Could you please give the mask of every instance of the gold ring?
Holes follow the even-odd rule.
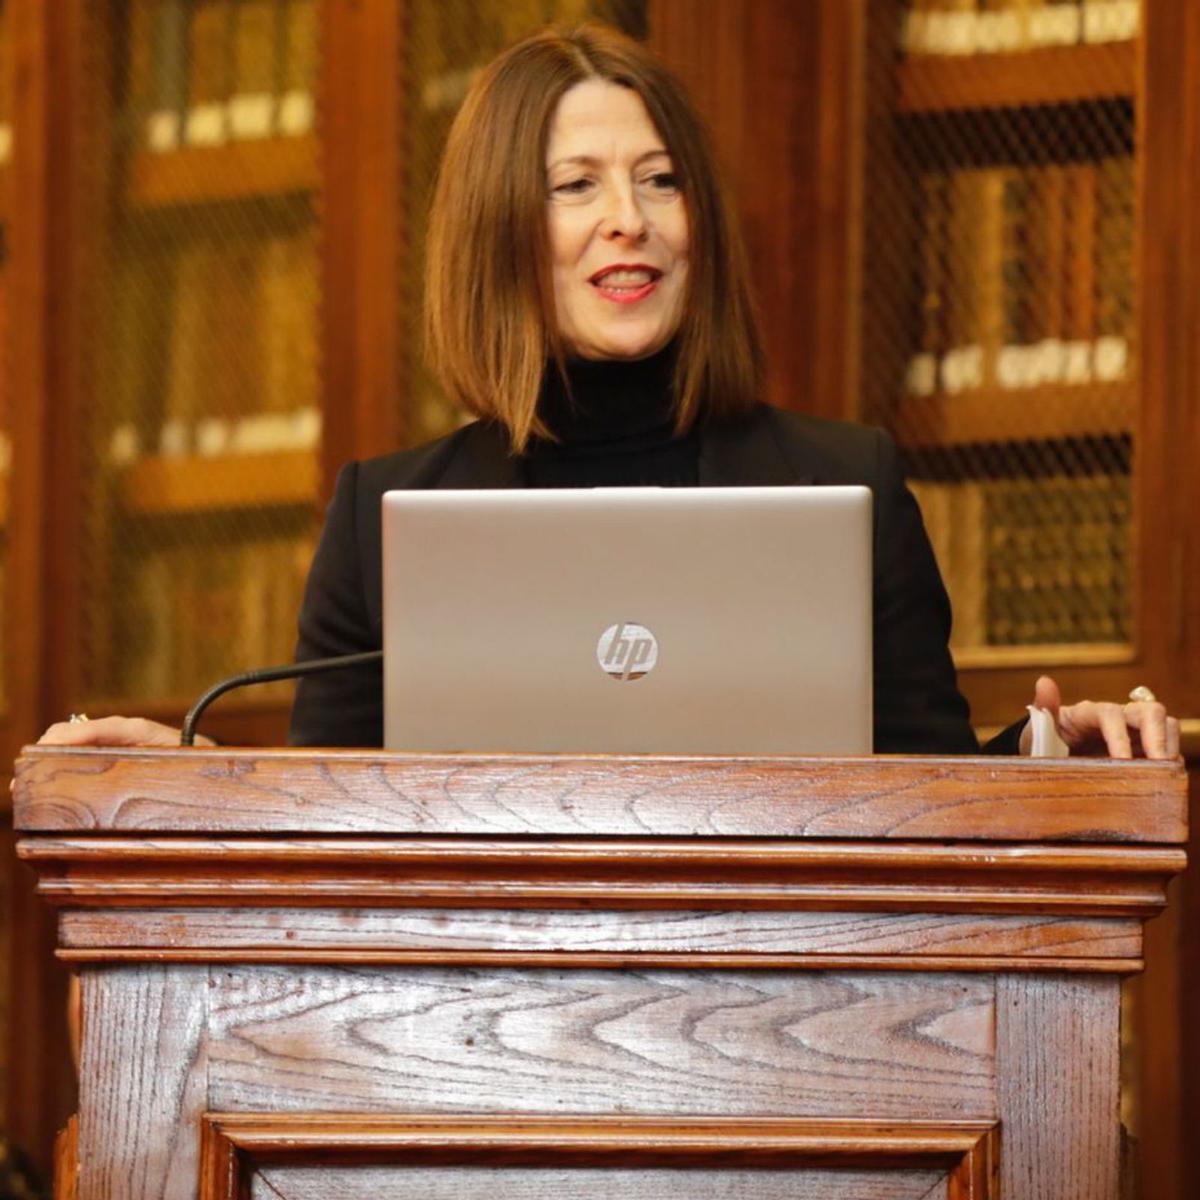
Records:
[[[1129,701],[1136,703],[1153,703],[1158,700],[1154,693],[1150,688],[1143,685],[1140,685],[1133,688],[1129,693]]]
[[[90,717],[85,713],[71,713],[68,718],[68,723],[74,724],[79,723],[88,722]]]

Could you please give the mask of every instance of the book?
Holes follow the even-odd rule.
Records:
[[[983,386],[983,349],[980,338],[981,327],[978,231],[983,219],[984,172],[978,168],[966,168],[951,172],[949,184],[950,213],[947,225],[947,346],[942,358],[939,375],[941,390],[953,394]]]
[[[978,224],[976,228],[975,258],[969,269],[975,295],[976,318],[973,338],[981,348],[980,377],[974,382],[975,386],[991,385],[996,380],[998,360],[1006,341],[1019,340],[1007,336],[1009,317],[1019,301],[1009,291],[1007,277],[1023,230],[1012,231],[1009,227],[1014,220],[1023,221],[1023,213],[1013,214],[1010,210],[1010,189],[1017,179],[1017,172],[1011,168],[987,168],[979,172],[977,186]]]
[[[987,559],[986,644],[999,646],[1121,642],[1130,635],[1128,475],[1105,475],[996,480],[984,483]]]
[[[139,129],[144,128],[148,117],[159,106],[158,87],[158,65],[155,60],[160,5],[141,0],[128,6],[128,68],[125,98],[125,107]]]
[[[1021,10],[1025,5],[1015,0],[978,0],[979,10],[975,19],[975,48],[978,53],[1010,53],[1021,49],[1023,45],[1024,22]]]
[[[315,96],[317,88],[318,12],[317,0],[286,0],[285,37],[283,43],[283,65],[278,117],[279,131],[285,135],[297,136],[309,133],[315,124]]]
[[[318,407],[320,394],[319,263],[314,234],[310,228],[271,236],[260,247],[257,302],[261,354],[259,411],[270,413],[289,413]]]
[[[984,506],[986,485],[978,480],[965,480],[954,485],[951,497],[952,527],[950,556],[953,566],[950,587],[953,615],[951,645],[954,649],[985,645],[988,594],[986,532]]]
[[[149,699],[173,696],[174,636],[173,629],[176,598],[173,587],[174,577],[170,552],[159,549],[140,554],[127,564],[128,575],[122,580],[121,631],[118,635],[119,652],[116,657],[115,690],[117,694]]]
[[[202,405],[194,415],[195,421],[207,417],[233,422],[255,410],[261,390],[262,353],[261,348],[262,315],[257,304],[262,253],[261,239],[251,234],[230,234],[215,242],[207,242],[208,286],[206,297],[202,355],[208,364]]]
[[[154,9],[153,61],[154,65],[153,110],[146,120],[146,142],[151,151],[162,152],[174,151],[181,144],[188,91],[188,12],[185,0],[159,0]]]
[[[1093,357],[1096,377],[1104,382],[1124,379],[1130,371],[1129,358],[1134,331],[1133,326],[1135,306],[1133,268],[1134,262],[1135,192],[1134,162],[1130,155],[1103,158],[1097,165],[1096,340]]]
[[[1084,43],[1093,44],[1131,40],[1137,36],[1140,22],[1140,0],[1083,0],[1081,19],[1081,39]]]
[[[900,50],[907,55],[959,56],[1013,53],[1043,47],[1128,40],[1137,36],[1139,25],[1139,0],[913,0],[905,12],[900,31]]]
[[[950,643],[953,650],[986,644],[986,607],[988,600],[987,560],[984,524],[984,500],[986,484],[978,480],[941,480],[909,479],[909,487],[917,500],[941,576],[950,596],[953,618]]]
[[[185,137],[189,145],[219,145],[227,140],[227,101],[230,93],[232,69],[232,7],[229,0],[191,0],[188,41],[189,57],[188,98]]]
[[[1062,164],[1050,162],[1037,169],[1032,179],[1031,254],[1029,289],[1034,311],[1033,335],[1041,349],[1040,353],[1045,361],[1042,375],[1047,382],[1062,382],[1066,375],[1065,285],[1066,222],[1065,173]]]
[[[1082,39],[1082,11],[1078,0],[1043,0],[1040,4],[1030,9],[1027,18],[1028,40],[1030,48],[1077,45]]]
[[[160,420],[159,453],[166,456],[182,456],[191,452],[195,424],[203,414],[210,374],[214,366],[209,343],[210,309],[221,301],[213,295],[210,284],[217,253],[211,241],[204,237],[192,237],[181,247],[175,258],[169,294],[169,326],[167,359]]]
[[[1096,332],[1096,270],[1097,170],[1094,163],[1082,161],[1065,165],[1064,320],[1066,339],[1066,362],[1065,381],[1069,383],[1087,383],[1093,380],[1092,350]]]
[[[252,139],[271,137],[275,129],[277,101],[280,18],[281,9],[279,0],[236,0],[234,15],[232,93],[228,102],[229,131],[233,138]]]
[[[911,395],[930,395],[938,389],[938,366],[947,347],[946,325],[950,301],[947,291],[947,267],[948,177],[944,171],[926,171],[919,180],[920,276],[920,328],[918,349],[908,364],[906,389]]]

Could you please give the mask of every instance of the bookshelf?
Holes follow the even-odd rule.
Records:
[[[189,457],[176,459],[157,456],[144,456],[124,472],[119,483],[120,508],[126,516],[161,517],[232,509],[311,505],[320,485],[317,454],[306,451],[277,451],[258,454],[224,455],[207,458]]]
[[[1136,89],[1137,65],[1135,45],[1132,41],[1094,46],[1047,47],[1003,54],[945,57],[930,55],[906,58],[897,65],[898,85],[897,111],[904,113],[940,112],[971,109],[993,109],[1080,102],[1133,95]]]
[[[216,146],[190,147],[166,152],[136,151],[128,168],[127,203],[133,209],[143,209],[237,201],[315,190],[319,183],[319,142],[314,135],[291,138],[260,138]]]
[[[869,1],[866,6],[867,129],[865,147],[864,303],[861,348],[862,416],[886,424],[900,442],[957,615],[952,649],[967,678],[1059,665],[1084,668],[1136,660],[1135,467],[1140,423],[1138,230],[1142,148],[1139,139],[1141,9],[1122,0],[1074,4]]]
[[[1062,386],[1043,384],[1015,391],[983,388],[962,395],[903,396],[896,401],[891,431],[903,447],[935,446],[951,447],[1010,442],[1018,438],[1036,443],[1084,438],[1123,438],[1132,435],[1136,419],[1136,391],[1127,383]]]

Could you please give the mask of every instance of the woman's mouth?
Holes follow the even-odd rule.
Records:
[[[617,303],[633,303],[646,297],[654,291],[663,273],[657,269],[639,265],[635,266],[616,265],[597,272],[588,279],[602,297]]]

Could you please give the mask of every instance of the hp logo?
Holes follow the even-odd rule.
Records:
[[[599,638],[596,653],[600,667],[613,678],[624,681],[640,679],[656,666],[658,655],[658,643],[652,631],[640,625],[626,622],[608,627]]]

